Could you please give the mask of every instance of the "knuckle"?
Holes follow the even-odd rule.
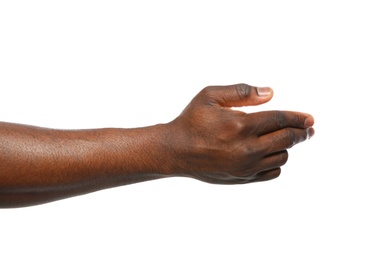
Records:
[[[252,153],[253,155],[253,149],[247,146],[241,146],[236,149],[236,151],[237,159],[243,164],[248,161],[249,158],[250,160]]]
[[[215,86],[207,86],[202,89],[199,94],[200,100],[202,100],[204,104],[210,105],[214,105],[217,95],[217,87]]]
[[[296,114],[295,114],[293,118],[293,120],[294,126],[298,126],[297,127],[301,125],[301,121],[302,121],[300,116]]]
[[[284,128],[286,126],[287,118],[284,112],[280,111],[276,111],[275,118],[274,116],[275,121],[277,124],[279,128]]]
[[[235,148],[231,153],[231,154],[235,155],[231,159],[231,163],[233,163],[239,171],[247,170],[251,167],[255,160],[256,156],[254,156],[256,152],[254,148],[250,146],[244,145]]]
[[[237,117],[236,117],[234,121],[231,121],[230,126],[231,130],[233,130],[236,134],[240,134],[244,132],[246,128],[246,126],[245,119],[243,117],[239,116]]]
[[[208,87],[204,87],[201,91],[200,93],[205,96],[211,96],[213,92],[213,88],[214,90],[213,86],[206,86]]]
[[[237,94],[241,99],[246,99],[250,97],[251,93],[251,86],[248,85],[243,83],[240,83],[235,86]]]
[[[246,160],[247,161],[251,161],[253,158],[253,156],[255,153],[256,152],[254,148],[253,150],[253,147],[248,146],[244,146],[242,150],[242,154]]]

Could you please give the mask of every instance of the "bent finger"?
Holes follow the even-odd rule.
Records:
[[[256,175],[260,172],[262,172],[273,169],[278,168],[282,166],[287,162],[288,158],[288,154],[287,150],[283,150],[266,156],[262,158],[255,159],[255,162],[251,168],[244,172],[241,172],[234,174],[238,177],[245,178],[250,178]],[[260,157],[258,156],[252,156],[255,157]]]
[[[265,171],[280,167],[286,164],[288,160],[288,152],[287,150],[283,150],[266,156],[261,160],[259,166],[258,166],[261,171]]]
[[[291,148],[295,145],[302,142],[311,137],[315,133],[313,128],[304,129],[294,128],[285,128],[280,130],[261,136],[257,139],[259,148],[262,154],[267,155]]]

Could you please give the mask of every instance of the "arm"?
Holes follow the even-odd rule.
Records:
[[[242,84],[238,85],[207,87],[196,96],[179,117],[169,123],[142,128],[122,129],[57,130],[5,123],[0,123],[0,207],[14,207],[35,205],[117,186],[172,176],[186,176],[212,183],[230,184],[255,182],[276,178],[280,173],[280,167],[287,162],[287,149],[313,135],[313,118],[308,114],[284,111],[271,111],[248,114],[230,109],[232,107],[263,104],[272,98],[272,89],[259,89]]]
[[[5,123],[0,123],[0,207],[24,206],[43,203],[121,185],[159,178],[164,176],[164,144],[162,141],[165,129],[162,125],[136,129],[105,129],[83,130],[57,130]]]

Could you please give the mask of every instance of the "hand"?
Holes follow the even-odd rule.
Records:
[[[274,92],[269,88],[258,88],[243,84],[226,86],[213,86],[204,88],[175,120],[168,124],[171,135],[169,148],[174,161],[170,170],[176,176],[192,177],[210,183],[229,184],[246,183],[269,180],[278,177],[281,171],[280,167],[286,163],[288,158],[287,149],[311,137],[314,133],[313,125],[315,121],[311,115],[304,113],[285,111],[270,111],[247,114],[241,111],[234,110],[230,107],[238,107],[263,104],[272,98]]]

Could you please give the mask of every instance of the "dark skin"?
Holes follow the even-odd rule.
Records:
[[[243,84],[226,86],[213,86],[204,88],[175,120],[171,122],[143,128],[125,129],[114,128],[81,130],[59,130],[7,123],[0,123],[0,207],[20,207],[36,205],[113,187],[172,176],[192,177],[206,182],[220,184],[242,184],[270,180],[280,176],[281,168],[288,160],[288,149],[314,135],[314,119],[310,114],[288,111],[266,111],[248,114],[230,108],[237,107],[259,105],[269,101],[274,94],[271,88],[258,88]]]

